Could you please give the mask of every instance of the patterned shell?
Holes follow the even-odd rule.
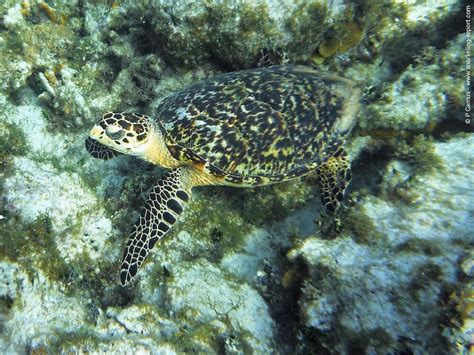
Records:
[[[300,176],[314,169],[338,150],[343,138],[352,128],[360,92],[351,81],[329,74],[322,73],[305,66],[281,65],[266,68],[227,73],[210,78],[164,99],[160,104],[157,119],[166,137],[167,145],[172,155],[181,161],[193,164],[216,176],[225,178],[228,183],[252,185],[280,181]]]

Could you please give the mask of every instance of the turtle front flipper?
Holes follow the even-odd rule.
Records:
[[[138,272],[144,260],[157,241],[163,237],[171,228],[182,212],[187,203],[191,198],[191,191],[193,184],[189,172],[190,168],[182,167],[171,170],[165,174],[162,179],[158,181],[152,189],[139,218],[135,224],[125,249],[122,262],[120,274],[121,284],[124,286],[134,279]]]
[[[121,153],[118,152],[98,142],[94,139],[90,137],[88,137],[85,141],[85,145],[86,149],[92,157],[99,159],[106,160],[112,159],[113,158],[121,154]]]
[[[347,158],[345,151],[341,148],[325,162],[316,169],[321,190],[321,200],[327,212],[331,213],[335,213],[343,199],[344,193],[351,179],[350,164]]]

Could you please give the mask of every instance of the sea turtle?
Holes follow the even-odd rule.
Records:
[[[350,179],[349,164],[343,149],[344,138],[353,126],[361,90],[349,80],[304,66],[292,65],[277,65],[269,67],[232,72],[209,78],[162,100],[155,119],[136,113],[106,113],[91,130],[85,146],[94,158],[109,159],[122,153],[139,157],[154,164],[170,169],[153,187],[139,218],[133,228],[124,253],[120,274],[121,285],[125,285],[135,278],[144,260],[157,241],[169,231],[191,198],[192,187],[204,185],[221,185],[250,187],[286,181],[314,172],[320,178],[322,203],[330,213],[336,211],[342,199],[344,191]]]

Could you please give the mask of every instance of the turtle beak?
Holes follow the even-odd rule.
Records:
[[[91,130],[89,134],[90,137],[96,140],[98,140],[101,136],[103,132],[103,130],[100,126],[96,125],[91,129]]]

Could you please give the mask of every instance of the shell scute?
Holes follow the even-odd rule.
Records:
[[[168,146],[173,146],[172,151],[178,151],[177,158],[185,162],[207,164],[212,175],[225,176],[227,181],[238,184],[259,184],[267,181],[275,182],[303,175],[312,170],[336,151],[353,124],[348,112],[348,102],[356,106],[358,92],[349,80],[318,72],[308,67],[284,65],[267,68],[228,73],[208,79],[163,100],[160,105],[157,119],[165,134]]]

